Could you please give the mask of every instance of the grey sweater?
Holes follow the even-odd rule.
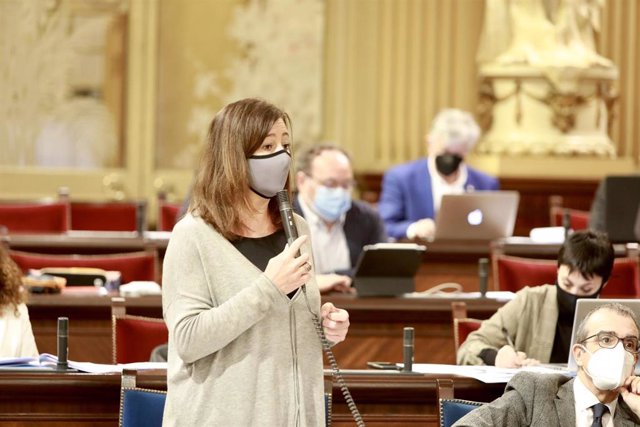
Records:
[[[169,331],[169,341],[167,383],[168,389],[163,426],[324,426],[323,371],[322,350],[302,288],[290,299],[228,241],[200,218],[187,214],[175,227],[164,258],[163,275],[163,312]],[[306,286],[306,299],[313,312],[319,316],[320,296],[316,282],[313,278]],[[300,235],[309,234],[307,225],[301,217],[295,216]],[[302,249],[303,253],[310,251],[310,241]]]

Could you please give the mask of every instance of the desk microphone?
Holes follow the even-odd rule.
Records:
[[[488,270],[488,258],[480,258],[478,261],[478,267],[479,285],[480,293],[481,297],[485,297],[487,292]]]
[[[57,357],[58,355],[57,368],[59,370],[68,370],[68,317],[58,317],[57,330]]]
[[[411,372],[413,363],[414,353],[414,327],[405,327],[403,331],[404,332],[403,339],[403,371],[407,372]]]
[[[567,239],[570,233],[571,229],[571,219],[569,209],[564,209],[563,212],[562,221],[562,225],[564,229],[564,233],[565,239]]]

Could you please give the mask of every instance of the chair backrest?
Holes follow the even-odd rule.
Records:
[[[119,427],[161,427],[166,397],[166,391],[142,388],[136,387],[136,371],[123,370],[121,384],[120,396]]]
[[[493,254],[492,258],[494,275],[495,287],[500,290],[516,292],[526,286],[534,286],[555,283],[557,276],[557,261],[517,257],[500,254]],[[601,297],[640,297],[640,272],[637,256],[615,258],[612,273],[607,284],[601,293]]]
[[[451,302],[454,338],[454,346],[455,354],[457,354],[459,348],[467,338],[470,333],[480,328],[482,321],[478,319],[468,318],[467,315],[466,303],[461,301]]]
[[[526,258],[493,253],[492,256],[492,271],[495,272],[494,276],[494,288],[503,291],[510,291],[515,292],[527,286],[535,286],[555,283],[557,275],[557,261],[553,260]]]
[[[31,233],[64,233],[68,231],[70,227],[69,221],[70,215],[69,203],[63,201],[49,202],[19,202],[0,202],[0,227],[6,227],[8,234]]]
[[[468,413],[482,405],[482,403],[473,401],[459,399],[455,399],[454,396],[453,381],[449,379],[436,379],[437,387],[439,422],[439,427],[450,427],[461,418]]]
[[[564,216],[566,213],[569,217],[569,224],[571,229],[576,230],[584,230],[589,228],[588,224],[589,222],[589,211],[557,207],[550,207],[551,226],[564,226]]]
[[[147,229],[146,222],[146,201],[120,201],[104,202],[70,201],[71,219],[70,229],[75,230],[108,231],[117,231],[142,232]]]
[[[565,215],[568,215],[569,225],[573,230],[581,230],[588,229],[589,217],[590,212],[588,210],[584,210],[568,208],[564,206],[564,198],[559,195],[551,195],[549,198],[549,206],[550,226],[564,226],[564,219]]]
[[[110,271],[120,271],[122,284],[134,281],[158,281],[158,256],[156,250],[150,250],[126,253],[91,255],[58,255],[34,253],[10,250],[10,256],[26,275],[29,269],[40,269],[50,267],[85,267],[98,268]]]
[[[162,200],[158,200],[158,208],[159,206],[157,225],[156,229],[159,231],[172,231],[173,228],[178,219],[178,216],[182,208],[182,204],[169,202]]]
[[[125,363],[144,362],[149,361],[152,350],[162,344],[166,344],[168,340],[168,329],[163,319],[131,315],[126,314],[126,302],[124,298],[118,297],[114,297],[111,302],[112,314],[112,360],[114,364],[121,363]]]

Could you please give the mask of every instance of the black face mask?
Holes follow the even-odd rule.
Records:
[[[438,172],[445,176],[448,176],[454,173],[458,170],[460,163],[464,160],[459,154],[444,153],[436,156],[435,161]]]
[[[557,300],[559,311],[559,316],[569,316],[573,319],[578,299],[593,299],[598,297],[602,287],[595,292],[594,294],[586,296],[578,296],[571,294],[567,292],[563,289],[556,283],[555,285],[557,290]]]

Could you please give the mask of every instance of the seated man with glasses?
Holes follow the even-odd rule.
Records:
[[[454,426],[535,426],[546,427],[561,426],[612,427],[640,425],[640,377],[634,376],[634,369],[638,359],[638,339],[640,331],[635,313],[623,304],[611,303],[602,305],[588,313],[579,326],[572,352],[578,367],[577,376],[573,379],[562,375],[536,374],[528,371],[516,374],[507,385],[504,395],[492,402],[476,409],[458,421]]]
[[[296,169],[295,181],[298,193],[292,203],[295,211],[307,220],[310,230],[317,281],[322,292],[349,290],[354,267],[362,250],[363,246],[387,241],[383,222],[375,210],[365,202],[352,199],[351,192],[355,185],[350,157],[344,150],[334,145],[324,143],[312,146],[295,155]]]

